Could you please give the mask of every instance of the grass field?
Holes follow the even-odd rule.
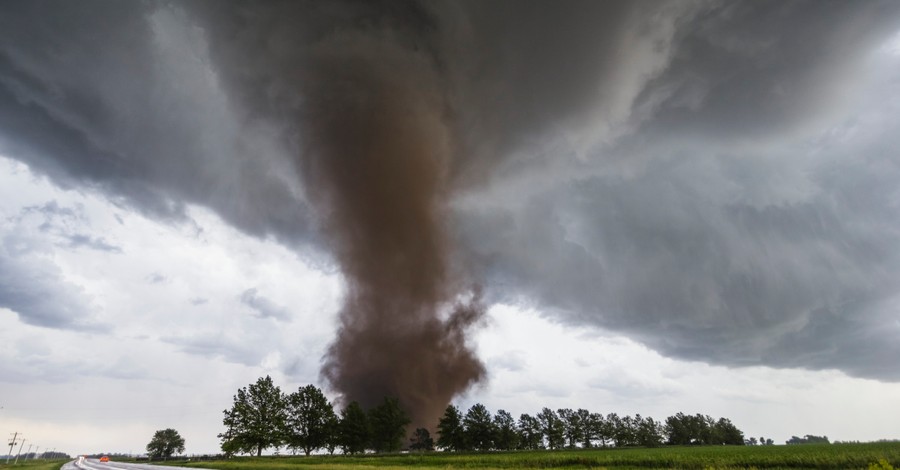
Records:
[[[68,459],[50,459],[46,460],[42,459],[34,460],[29,459],[27,461],[20,459],[18,463],[14,465],[15,457],[14,455],[7,466],[6,462],[6,458],[0,459],[0,469],[21,470],[59,470],[63,464],[69,461]]]
[[[336,469],[397,469],[420,468],[450,469],[479,468],[485,469],[550,468],[568,469],[583,468],[634,469],[659,468],[702,469],[868,469],[869,465],[884,460],[891,466],[900,470],[900,442],[899,443],[724,447],[687,447],[644,449],[577,450],[557,451],[457,454],[443,453],[348,456],[274,457],[253,458],[243,457],[219,461],[195,462],[169,462],[175,465],[224,470],[302,470],[306,468],[319,470]]]

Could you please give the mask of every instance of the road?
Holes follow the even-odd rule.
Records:
[[[158,470],[181,469],[188,469],[188,467],[179,467],[159,466],[147,464],[137,464],[112,461],[106,462],[101,462],[97,459],[80,459],[80,458],[62,465],[61,470]],[[198,470],[194,468],[188,470]]]

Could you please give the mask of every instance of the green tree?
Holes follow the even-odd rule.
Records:
[[[518,430],[514,419],[510,413],[501,409],[494,415],[493,424],[495,431],[495,448],[499,450],[511,450],[518,447]]]
[[[335,414],[332,406],[324,395],[321,390],[313,385],[306,385],[287,397],[287,413],[286,424],[287,434],[286,438],[288,446],[294,449],[301,449],[307,455],[316,450],[325,447],[328,442],[330,432],[329,425]]]
[[[410,423],[410,419],[401,406],[397,398],[385,397],[382,403],[369,411],[368,415],[372,433],[372,448],[377,452],[396,452],[401,449],[406,431],[406,426]]]
[[[325,448],[330,455],[333,455],[335,450],[340,444],[340,422],[338,417],[333,411],[326,422],[326,435]]]
[[[795,436],[791,436],[793,437],[789,440],[785,443],[791,445],[794,444],[826,444],[830,443],[829,439],[825,436],[806,435],[802,438]]]
[[[217,436],[222,440],[221,447],[226,454],[255,452],[259,457],[265,448],[281,446],[284,442],[286,413],[285,398],[279,387],[275,386],[271,378],[268,376],[258,379],[255,384],[239,389],[233,400],[232,408],[224,411],[223,423],[227,430]]]
[[[720,418],[715,425],[718,442],[714,442],[714,444],[735,445],[744,445],[744,435],[731,421],[725,418]]]
[[[612,426],[602,414],[603,413],[591,413],[588,426],[592,439],[598,440],[603,447],[607,447],[612,438],[613,433]]]
[[[370,444],[371,438],[371,429],[369,424],[368,417],[357,401],[353,401],[341,411],[341,418],[339,424],[339,441],[343,451],[346,454],[355,454],[364,452]]]
[[[423,428],[417,428],[414,433],[410,443],[410,450],[417,451],[434,451],[434,441],[427,429]]]
[[[521,414],[519,420],[518,425],[520,438],[519,439],[519,448],[529,450],[543,449],[543,432],[541,428],[541,422],[536,418],[528,414]]]
[[[440,418],[437,431],[439,435],[437,446],[445,450],[454,451],[466,450],[465,435],[462,423],[462,416],[458,408],[450,403],[445,410],[444,415]]]
[[[175,429],[169,428],[156,431],[151,440],[147,445],[146,448],[150,460],[159,459],[167,460],[175,454],[184,452],[185,448],[185,441]]]
[[[627,445],[628,435],[627,425],[624,420],[625,419],[620,417],[615,413],[611,413],[607,415],[606,420],[610,432],[610,436],[616,447],[621,447]]]
[[[579,443],[583,443],[585,432],[583,418],[582,414],[568,408],[563,408],[556,411],[563,425],[565,445],[571,448],[575,448]],[[589,414],[585,409],[583,414]]]
[[[620,426],[617,430],[618,441],[617,446],[632,446],[637,445],[637,425],[642,419],[639,414],[634,417],[627,415],[621,419]]]
[[[714,423],[711,417],[698,414],[692,416],[679,413],[666,419],[666,428],[668,431],[668,444],[673,445],[686,445],[709,444],[712,439],[710,428],[710,423]]]
[[[664,438],[661,423],[659,423],[650,417],[639,419],[639,414],[636,423],[636,429],[635,436],[636,444],[645,447],[657,447],[662,445]]]
[[[577,434],[582,448],[589,448],[593,447],[593,442],[596,438],[594,432],[591,422],[592,416],[588,410],[582,408],[575,411],[576,418],[581,428],[580,433]]]
[[[492,449],[494,445],[494,429],[491,414],[483,404],[477,403],[468,410],[463,421],[468,442],[475,450],[484,451]]]
[[[552,450],[561,448],[564,443],[564,424],[559,418],[556,412],[546,407],[538,414],[537,418],[540,424],[543,435],[546,439],[548,448]]]

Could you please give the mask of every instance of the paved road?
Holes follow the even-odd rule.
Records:
[[[158,470],[181,469],[188,469],[188,467],[179,467],[159,466],[147,464],[137,464],[112,461],[100,463],[98,459],[77,459],[63,465],[61,470]],[[192,470],[198,469],[189,469]]]

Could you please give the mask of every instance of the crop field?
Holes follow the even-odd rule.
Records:
[[[169,464],[223,470],[240,470],[365,469],[373,468],[392,469],[424,468],[447,469],[479,468],[484,469],[543,468],[575,469],[580,468],[635,469],[657,468],[706,469],[867,469],[874,464],[876,469],[900,468],[900,443],[873,443],[868,444],[795,445],[791,446],[681,447],[547,451],[479,453],[429,453],[352,456],[269,457],[256,458],[241,457],[228,460],[195,462],[171,462]]]
[[[15,455],[9,462],[7,466],[5,458],[0,458],[0,468],[14,470],[59,470],[62,465],[69,461],[68,459],[32,459],[26,460],[20,459],[18,463],[14,463],[15,459]]]

